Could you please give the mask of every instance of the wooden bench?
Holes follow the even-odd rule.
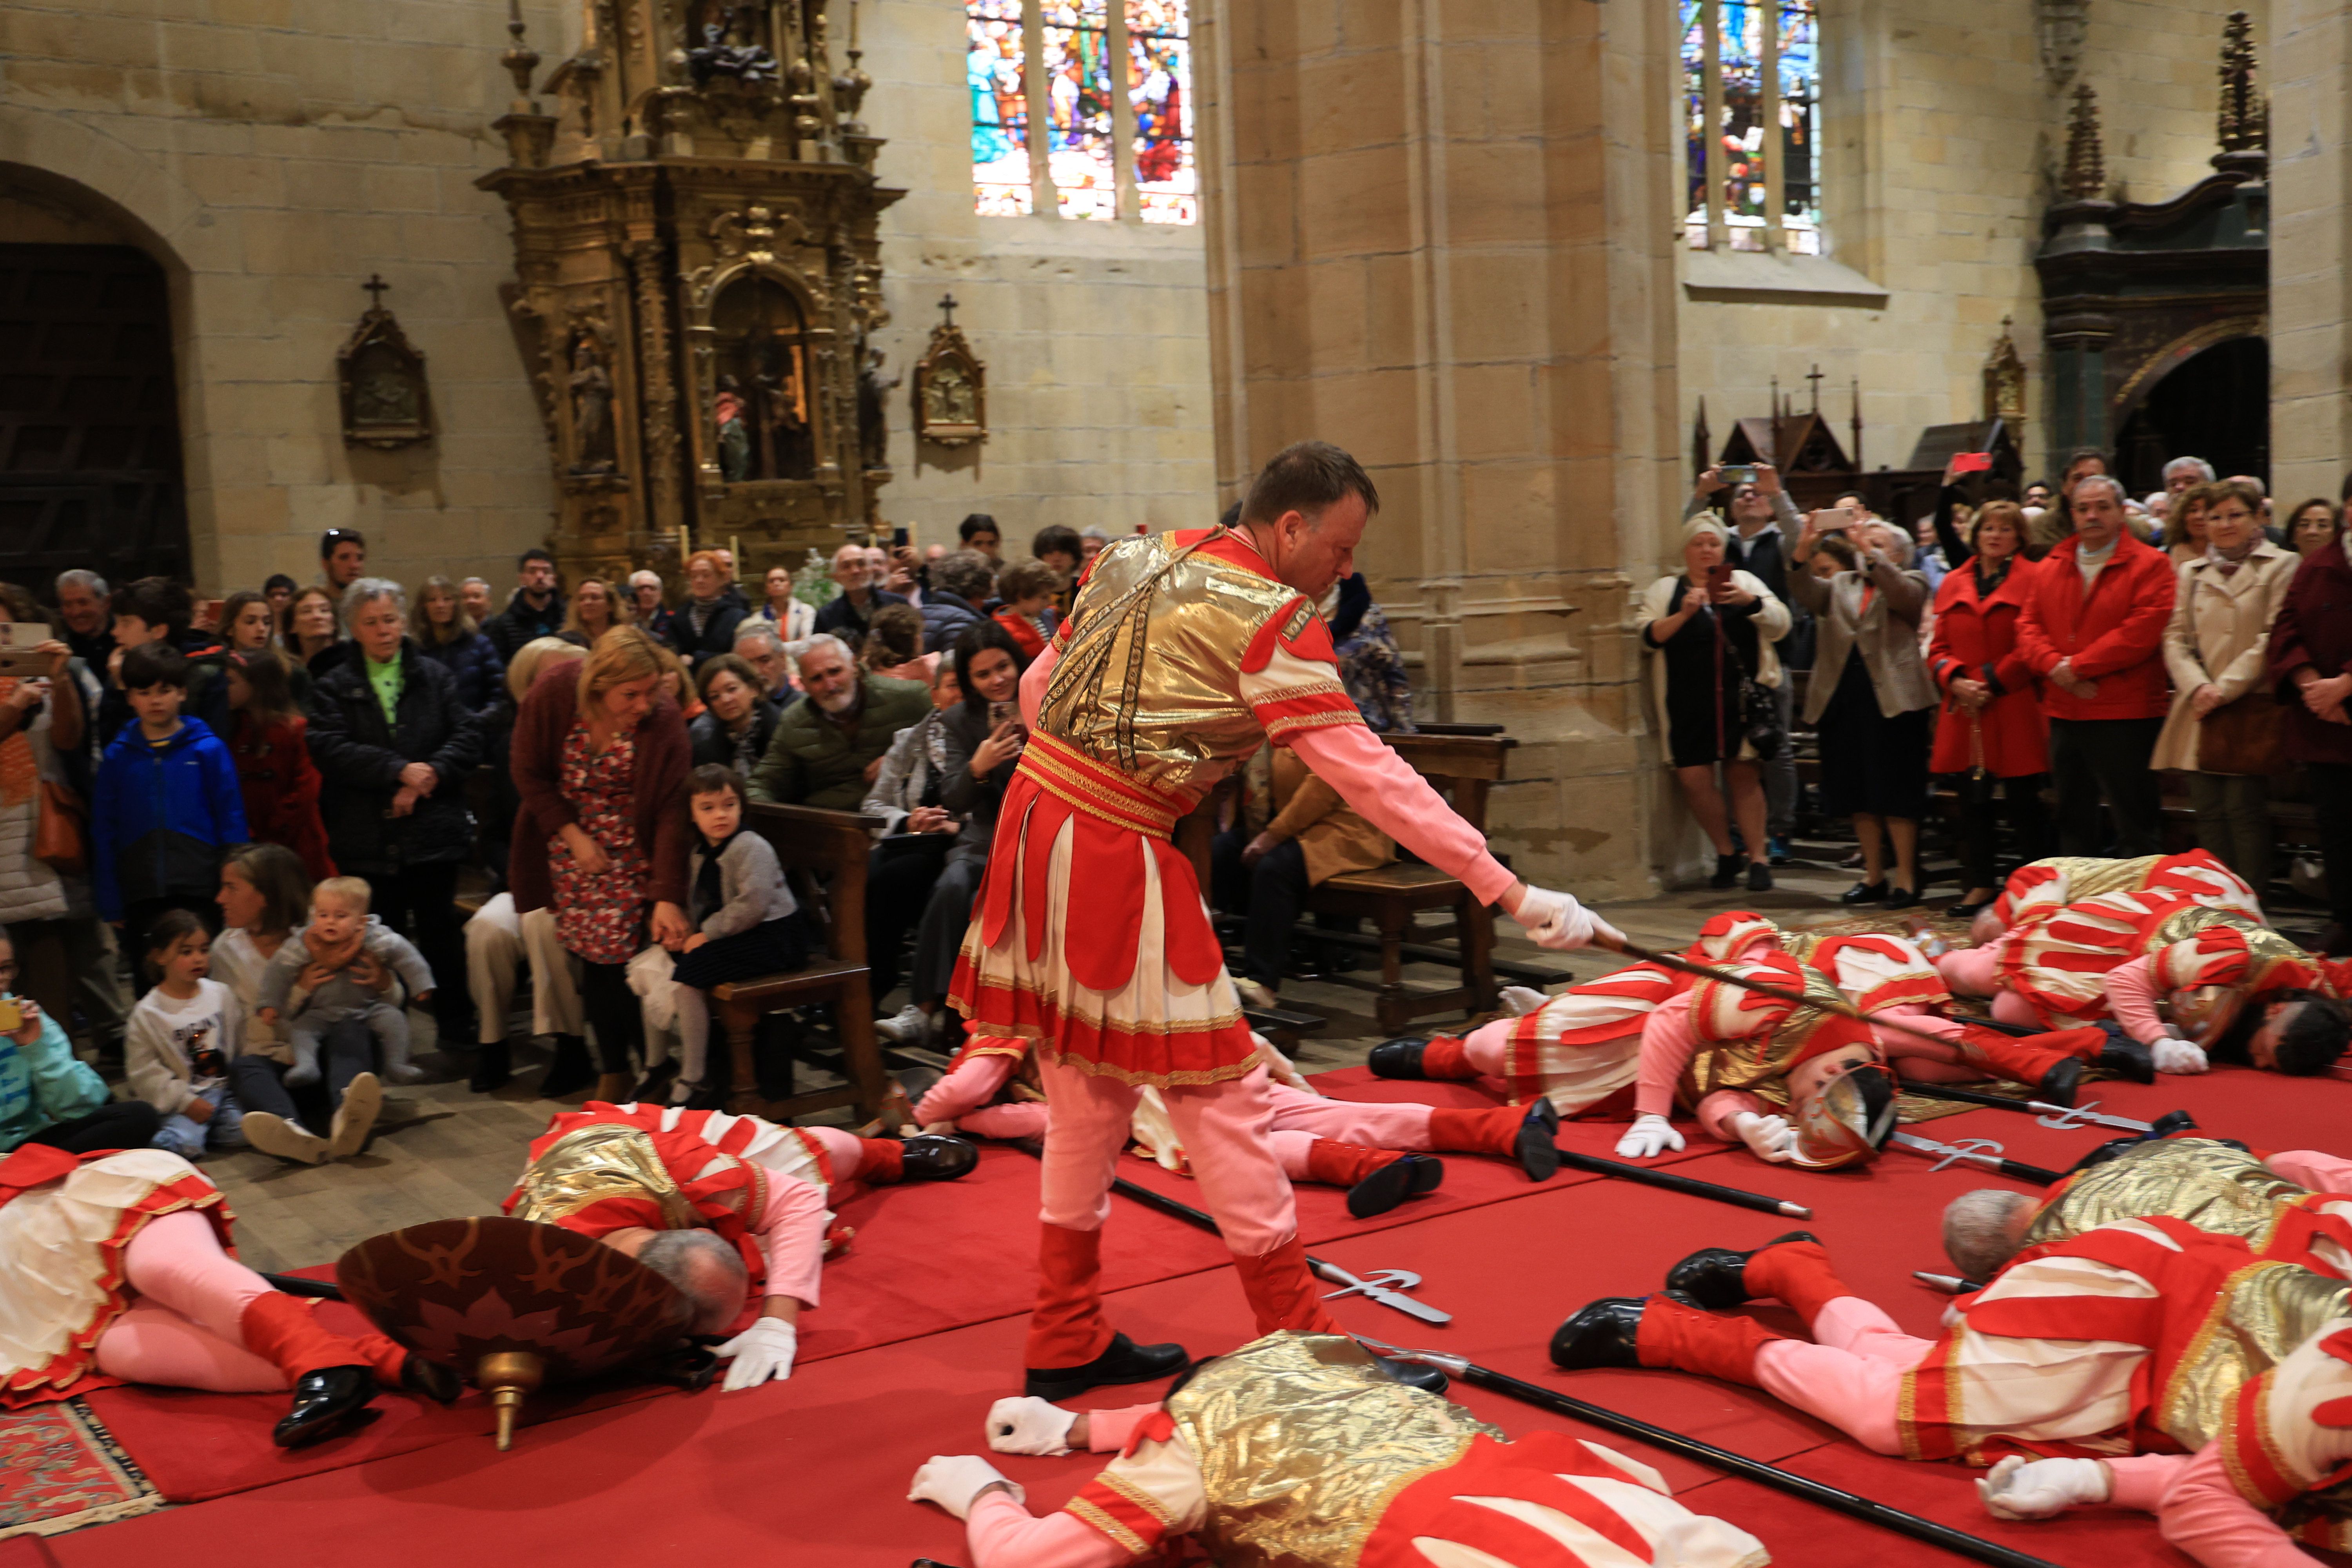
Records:
[[[884,1115],[887,1088],[877,1044],[864,934],[865,897],[872,819],[859,814],[789,805],[752,805],[747,824],[772,846],[804,917],[825,952],[800,971],[721,984],[709,992],[730,1051],[731,1084],[726,1109],[780,1121],[836,1107],[854,1106],[860,1122]],[[844,1085],[769,1100],[761,1093],[753,1048],[760,1020],[775,1010],[823,1005],[834,1008]]]
[[[1333,975],[1332,982],[1374,990],[1377,1020],[1384,1030],[1402,1033],[1415,1017],[1457,1011],[1475,1014],[1496,1008],[1498,999],[1493,966],[1494,928],[1492,912],[1459,880],[1425,863],[1396,861],[1381,867],[1334,876],[1309,891],[1303,906],[1305,912],[1370,919],[1376,924],[1382,975],[1377,984]],[[1500,733],[1388,734],[1382,738],[1444,795],[1467,824],[1483,833],[1489,786],[1505,775],[1506,757],[1517,742]],[[1428,994],[1407,989],[1401,976],[1410,931],[1416,948],[1432,940],[1454,939],[1461,984]],[[1451,925],[1416,929],[1415,917],[1423,910],[1449,909],[1454,913]]]

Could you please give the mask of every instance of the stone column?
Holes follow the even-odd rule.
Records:
[[[2344,84],[2352,68],[2352,16],[2339,0],[2277,0],[2271,12],[2273,37],[2264,52],[2270,75],[2271,292],[2271,490],[2284,507],[2307,495],[2336,496],[2352,452],[2352,110],[2347,110]]]
[[[1652,884],[1651,829],[1664,795],[1641,654],[1625,629],[1630,601],[1668,558],[1683,494],[1674,361],[1679,193],[1674,10],[1647,0],[1494,0],[1471,7],[1427,0],[1337,0],[1300,5],[1217,0],[1201,7],[1199,65],[1220,478],[1227,500],[1284,444],[1318,437],[1351,449],[1373,473],[1384,503],[1359,558],[1411,661],[1418,710],[1431,720],[1503,722],[1519,743],[1488,813],[1495,840],[1524,874],[1588,893],[1636,894]]]

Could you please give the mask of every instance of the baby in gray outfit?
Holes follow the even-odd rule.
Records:
[[[265,967],[257,994],[258,1016],[275,1023],[303,972],[315,963],[331,971],[310,991],[287,1022],[286,1035],[295,1060],[283,1080],[295,1088],[320,1081],[320,1052],[325,1036],[335,1025],[352,1018],[363,1019],[376,1040],[387,1080],[412,1083],[425,1075],[409,1062],[410,1042],[405,1010],[363,983],[362,960],[398,977],[413,1001],[427,1000],[434,987],[434,976],[415,946],[370,914],[371,889],[356,877],[337,877],[320,881],[313,892],[310,923],[285,942]]]

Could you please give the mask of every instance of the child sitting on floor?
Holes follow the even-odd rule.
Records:
[[[807,963],[807,935],[772,847],[764,837],[741,826],[748,800],[742,777],[725,765],[711,763],[695,768],[688,780],[689,805],[698,837],[690,858],[688,916],[696,930],[678,947],[671,983],[681,1050],[679,1072],[671,1095],[674,1103],[715,1110],[719,1100],[708,1079],[709,1011],[706,991],[719,984],[799,969]]]
[[[126,1076],[132,1091],[153,1107],[163,1121],[152,1144],[190,1160],[199,1159],[205,1148],[243,1146],[242,1113],[226,1078],[226,1063],[239,1049],[240,1022],[236,999],[225,985],[209,978],[210,935],[200,917],[191,910],[173,908],[157,915],[149,928],[147,962],[161,976],[132,1010],[125,1035]]]
[[[398,977],[415,1003],[429,1001],[435,978],[415,947],[370,913],[371,888],[359,877],[333,877],[319,882],[313,890],[310,923],[285,941],[264,970],[257,995],[258,1017],[275,1024],[298,984],[309,991],[283,1031],[294,1060],[283,1081],[291,1088],[320,1081],[320,1054],[323,1039],[336,1024],[353,1017],[364,1020],[376,1040],[384,1066],[383,1078],[397,1083],[417,1082],[425,1074],[410,1063],[410,1039],[405,1010],[375,988],[386,971]]]

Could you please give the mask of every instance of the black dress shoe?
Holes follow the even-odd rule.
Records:
[[[1719,1247],[1702,1248],[1680,1260],[1669,1269],[1664,1281],[1666,1291],[1686,1298],[1703,1309],[1718,1310],[1735,1308],[1753,1298],[1744,1283],[1744,1267],[1756,1253],[1789,1242],[1819,1240],[1812,1233],[1801,1230],[1784,1234],[1761,1247],[1743,1251]]]
[[[303,1374],[294,1385],[292,1408],[273,1429],[272,1441],[282,1449],[308,1447],[340,1432],[373,1400],[376,1392],[372,1369],[362,1364],[326,1368]]]
[[[1420,1196],[1436,1191],[1443,1183],[1444,1173],[1444,1162],[1433,1155],[1410,1152],[1400,1163],[1412,1171],[1412,1182],[1408,1195]]]
[[[2109,1038],[2094,1065],[2128,1081],[2142,1084],[2152,1084],[2157,1077],[2151,1048],[2139,1041],[2123,1037]]]
[[[1569,1317],[1550,1339],[1549,1353],[1553,1363],[1565,1370],[1638,1367],[1637,1336],[1646,1298],[1606,1298],[1591,1302]]]
[[[1947,918],[1960,921],[1969,921],[1990,905],[1991,900],[1971,902],[1964,900],[1949,905],[1944,912]]]
[[[1883,906],[1892,910],[1916,907],[1924,901],[1922,894],[1916,889],[1901,889],[1890,887],[1883,901]]]
[[[1745,873],[1746,889],[1749,891],[1763,891],[1772,889],[1773,879],[1769,866],[1763,861],[1751,861]]]
[[[1390,1212],[1410,1195],[1412,1188],[1413,1173],[1404,1160],[1398,1160],[1378,1169],[1351,1186],[1347,1195],[1347,1209],[1352,1217],[1362,1219]]]
[[[1886,898],[1889,889],[1888,882],[1882,880],[1875,883],[1858,883],[1840,897],[1840,903],[1846,905],[1856,905],[1880,902]]]
[[[1368,1065],[1376,1076],[1392,1079],[1423,1080],[1425,1077],[1421,1065],[1428,1042],[1427,1037],[1388,1039],[1371,1048],[1367,1059]]]
[[[1710,879],[1709,886],[1714,889],[1729,889],[1738,884],[1745,864],[1745,857],[1738,853],[1718,855],[1716,872]]]
[[[1450,1379],[1442,1368],[1423,1363],[1402,1361],[1375,1355],[1375,1361],[1381,1371],[1391,1381],[1441,1397],[1446,1394],[1450,1386]]]
[[[2085,1069],[2084,1064],[2080,1058],[2067,1058],[2051,1068],[2036,1086],[2039,1096],[2047,1103],[2072,1108]]]
[[[1056,1403],[1071,1399],[1093,1387],[1152,1381],[1175,1374],[1189,1363],[1189,1355],[1180,1344],[1169,1343],[1138,1346],[1123,1333],[1117,1333],[1105,1352],[1091,1362],[1075,1367],[1049,1369],[1026,1368],[1024,1394]]]
[[[556,1035],[553,1059],[538,1089],[540,1097],[551,1099],[562,1098],[589,1087],[598,1077],[597,1070],[589,1055],[584,1037],[574,1035]]]
[[[977,1165],[978,1146],[962,1138],[940,1134],[924,1133],[907,1138],[902,1144],[902,1181],[951,1180],[962,1177]]]
[[[504,1086],[511,1077],[509,1047],[507,1042],[502,1041],[480,1046],[477,1051],[474,1069],[467,1087],[476,1093],[488,1093]]]
[[[1549,1180],[1559,1168],[1560,1159],[1556,1142],[1559,1121],[1558,1110],[1548,1098],[1539,1098],[1530,1104],[1518,1130],[1514,1152],[1529,1180],[1539,1183]]]
[[[404,1390],[444,1405],[452,1404],[463,1392],[464,1383],[454,1370],[412,1352],[403,1361],[400,1382]]]

